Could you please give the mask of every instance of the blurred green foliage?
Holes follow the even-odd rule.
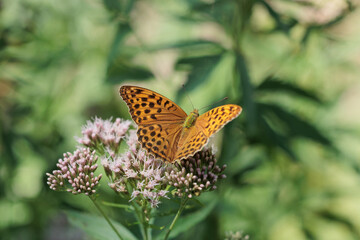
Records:
[[[117,90],[120,84],[129,83],[147,87],[175,100],[189,113],[192,107],[185,95],[185,88],[196,108],[211,104],[225,96],[229,97],[228,102],[242,105],[244,113],[217,135],[215,141],[219,151],[219,161],[228,165],[227,178],[218,190],[200,199],[205,204],[217,196],[221,199],[205,221],[191,227],[177,239],[223,239],[226,231],[244,231],[253,239],[360,239],[359,139],[360,121],[359,98],[360,32],[356,24],[360,19],[355,0],[342,1],[228,0],[187,1],[81,0],[5,0],[0,2],[0,234],[3,239],[78,239],[85,238],[81,232],[68,224],[59,209],[77,209],[95,212],[88,201],[80,197],[50,191],[46,184],[45,172],[52,170],[63,152],[72,151],[76,145],[73,136],[80,134],[81,125],[95,115],[105,118],[112,116],[128,118],[127,108],[118,95]],[[107,199],[115,201],[103,178],[103,191]],[[117,217],[124,225],[132,224],[120,210]]]

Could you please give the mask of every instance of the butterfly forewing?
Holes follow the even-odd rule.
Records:
[[[212,135],[222,128],[227,123],[232,120],[240,114],[242,110],[240,106],[232,104],[224,105],[213,109],[199,116],[194,126],[188,129],[184,129],[185,137],[179,141],[178,145],[178,149],[175,155],[175,160],[186,158],[193,155],[197,152],[201,150],[207,143],[211,135]]]
[[[225,105],[217,107],[199,116],[199,117],[196,122],[196,125],[200,126],[203,130],[204,133],[208,138],[215,133],[221,129],[227,123],[235,118],[241,113],[242,109],[240,106],[233,104],[227,104],[229,105]]]
[[[139,125],[153,124],[160,123],[166,123],[179,124],[183,123],[187,115],[180,107],[173,102],[167,98],[159,94],[147,89],[139,87],[133,86],[122,86],[120,89],[120,94],[123,99],[129,107],[129,111],[131,115],[133,120]]]

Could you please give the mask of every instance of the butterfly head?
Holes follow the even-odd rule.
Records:
[[[187,117],[185,120],[184,124],[184,128],[189,128],[193,126],[195,124],[196,120],[199,116],[198,110],[196,109],[194,109]]]

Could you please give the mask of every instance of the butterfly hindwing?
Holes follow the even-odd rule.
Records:
[[[120,89],[120,94],[123,99],[126,103],[129,108],[129,111],[133,120],[139,125],[153,124],[158,123],[181,123],[186,119],[187,115],[181,108],[172,101],[165,97],[159,94],[147,89],[139,87],[133,86],[122,86]]]
[[[151,124],[147,125],[139,126],[137,133],[139,142],[141,143],[142,147],[146,149],[156,157],[163,159],[169,162],[173,162],[175,151],[174,146],[177,146],[177,143],[182,127],[181,125],[165,124]]]
[[[185,138],[179,141],[178,148],[175,155],[175,160],[179,160],[192,156],[197,152],[201,150],[206,144],[208,142],[208,138],[202,130],[200,129],[196,126],[196,125],[186,131],[189,131]]]

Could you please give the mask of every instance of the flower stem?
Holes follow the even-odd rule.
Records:
[[[132,202],[133,207],[134,207],[136,215],[135,213],[135,215],[139,223],[139,226],[141,234],[143,239],[148,239],[147,237],[146,228],[145,228],[142,216],[142,213],[140,213],[138,207],[137,208],[136,203]]]
[[[146,201],[145,203],[142,207],[141,211],[142,215],[143,223],[146,236],[146,240],[150,240],[152,239],[150,230],[149,225],[149,220],[150,220],[147,215],[149,214],[150,216],[150,212],[147,212],[151,210],[147,207],[147,205]]]
[[[90,198],[96,207],[103,216],[113,230],[116,234],[120,240],[122,240],[123,239],[115,227],[107,216],[104,212],[100,207],[94,198],[90,196]]]
[[[177,220],[181,214],[184,209],[189,198],[185,197],[186,198],[183,198],[181,202],[180,207],[171,224],[168,230],[164,239],[165,240],[167,240]]]

